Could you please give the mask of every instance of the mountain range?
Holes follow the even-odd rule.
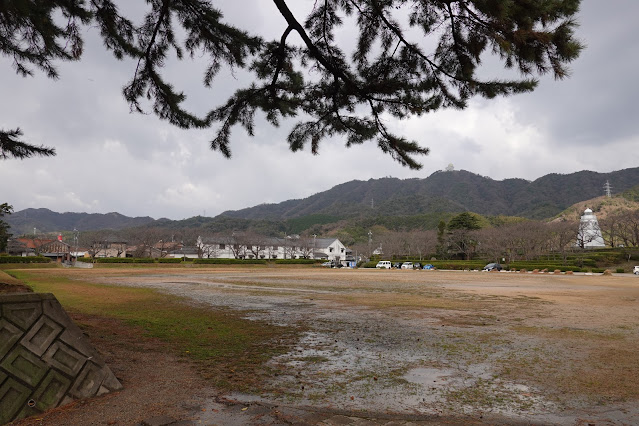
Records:
[[[45,208],[30,208],[17,211],[3,219],[10,225],[10,232],[16,235],[27,234],[34,232],[43,233],[67,231],[71,231],[75,229],[79,231],[87,231],[103,229],[112,229],[116,230],[148,225],[157,221],[150,217],[128,217],[119,213],[113,212],[104,214],[94,213],[77,213],[71,212],[57,213]]]
[[[57,213],[43,208],[22,210],[4,218],[15,235],[32,233],[34,227],[40,232],[55,232],[76,230],[83,231],[151,226],[178,228],[205,228],[216,231],[236,228],[245,228],[251,223],[269,223],[264,229],[272,230],[279,229],[300,232],[314,225],[347,221],[375,220],[383,223],[383,218],[392,218],[408,223],[428,218],[426,227],[435,227],[439,217],[465,211],[470,211],[487,216],[515,216],[533,219],[548,219],[557,215],[573,204],[603,195],[606,181],[612,186],[614,193],[628,191],[639,184],[639,167],[606,173],[583,171],[570,174],[549,174],[533,181],[518,179],[495,180],[466,171],[438,171],[424,179],[404,179],[390,178],[372,179],[365,181],[353,180],[303,199],[289,200],[274,204],[263,204],[234,211],[226,211],[214,218],[196,217],[180,221],[147,217],[128,217],[115,212],[104,214],[72,213]]]
[[[466,171],[438,171],[424,179],[399,179],[393,178],[371,179],[367,181],[350,181],[304,199],[290,200],[275,204],[265,204],[234,211],[225,211],[221,216],[246,219],[257,219],[280,220],[320,214],[343,218],[358,216],[405,216],[434,213],[470,211],[484,215],[498,215],[517,216],[532,219],[544,219],[553,217],[575,203],[603,195],[606,182],[610,183],[616,193],[623,192],[639,184],[639,167],[607,173],[583,171],[565,175],[550,174],[533,181],[518,179],[495,180]]]

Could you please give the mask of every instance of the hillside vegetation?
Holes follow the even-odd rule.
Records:
[[[554,221],[563,220],[579,220],[585,209],[590,208],[596,215],[599,220],[605,220],[611,215],[620,213],[626,211],[639,210],[639,198],[635,200],[626,198],[623,194],[612,197],[601,196],[592,199],[576,203],[569,207],[552,220]]]
[[[518,216],[531,219],[545,219],[554,217],[575,203],[604,195],[603,187],[606,181],[612,182],[617,193],[635,188],[639,179],[639,167],[608,173],[584,171],[566,175],[550,174],[531,182],[521,179],[507,179],[499,181],[465,171],[439,171],[424,179],[410,179],[402,180],[394,178],[371,179],[367,181],[353,181],[338,185],[328,190],[300,200],[290,200],[276,204],[264,204],[240,210],[223,212],[221,216],[248,219],[282,220],[320,214],[342,218],[365,217],[408,216],[451,213],[471,211],[488,216]],[[635,190],[635,194],[639,197],[639,191]]]
[[[263,204],[241,210],[225,212],[214,218],[198,216],[178,221],[145,217],[130,218],[119,214],[56,213],[46,209],[28,209],[14,213],[6,218],[14,235],[29,234],[36,228],[40,232],[62,232],[76,229],[83,232],[106,229],[117,230],[132,228],[158,228],[173,235],[189,230],[193,234],[212,234],[233,231],[248,231],[266,235],[303,234],[341,237],[347,243],[367,241],[368,230],[404,232],[415,230],[435,230],[441,221],[446,222],[460,212],[470,211],[482,216],[482,222],[489,226],[498,226],[527,219],[547,220],[564,218],[576,221],[586,207],[592,208],[601,220],[611,211],[639,208],[639,167],[607,173],[583,171],[566,175],[550,174],[531,182],[523,179],[507,179],[499,181],[465,171],[438,171],[424,179],[408,179],[386,178],[347,182],[303,199],[289,200],[275,204]],[[617,196],[610,198],[602,197],[606,181],[610,182]]]

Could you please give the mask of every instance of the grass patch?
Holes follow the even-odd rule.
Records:
[[[242,318],[242,314],[234,311],[187,304],[184,300],[148,289],[102,285],[71,278],[62,270],[54,272],[15,270],[10,274],[24,282],[36,291],[53,293],[68,311],[120,320],[124,326],[140,329],[145,337],[157,338],[166,343],[173,352],[197,362],[204,377],[211,379],[213,385],[223,389],[247,392],[259,392],[270,371],[263,366],[272,357],[286,352],[298,334],[295,330],[258,321],[250,321]]]
[[[62,266],[54,261],[50,263],[7,263],[0,263],[0,270],[4,270],[27,269],[47,269],[62,268]]]
[[[520,326],[515,326],[511,329],[519,333],[554,339],[565,339],[586,340],[592,343],[599,341],[621,340],[624,336],[620,333],[609,333],[598,331],[583,329],[563,327],[554,328],[542,327]]]
[[[608,332],[568,328],[525,327],[519,326],[513,328],[517,333],[532,336],[540,339],[538,347],[514,353],[500,362],[502,377],[518,381],[524,380],[546,389],[560,401],[572,397],[584,398],[598,404],[614,401],[625,401],[639,398],[639,366],[636,361],[636,355],[639,351],[639,343],[620,332]]]
[[[328,362],[329,358],[325,356],[316,355],[314,356],[308,356],[301,358],[298,359],[298,361],[302,361],[303,362],[316,364],[317,363],[321,363]]]
[[[478,305],[468,301],[443,297],[413,294],[383,293],[352,293],[350,294],[328,295],[320,294],[313,296],[318,299],[332,300],[336,302],[357,306],[365,306],[375,309],[402,308],[427,309],[468,310],[476,309]]]
[[[519,410],[529,410],[532,406],[532,399],[520,396],[521,392],[510,390],[499,385],[494,384],[492,380],[486,380],[479,378],[470,386],[459,389],[449,391],[445,393],[447,401],[456,405],[478,407],[489,409],[502,408],[507,407],[512,410],[514,406]]]

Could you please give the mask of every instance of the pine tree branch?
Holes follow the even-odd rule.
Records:
[[[13,158],[18,159],[24,159],[36,156],[40,156],[47,157],[56,155],[55,149],[43,146],[35,146],[19,140],[18,139],[22,134],[21,129],[17,128],[17,129],[8,131],[0,130],[0,159],[4,160]]]
[[[342,70],[330,63],[317,47],[307,34],[304,28],[297,20],[288,7],[285,0],[273,0],[278,9],[289,25],[299,34],[312,57],[314,58],[332,74],[340,79],[350,86],[356,88],[357,84]]]
[[[286,40],[288,36],[293,29],[293,27],[289,25],[284,32],[281,37],[279,46],[278,51],[278,62],[275,70],[273,76],[271,83],[271,94],[274,99],[276,95],[276,84],[280,73],[283,67],[286,54]]]

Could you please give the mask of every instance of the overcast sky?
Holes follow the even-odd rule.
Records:
[[[423,178],[452,164],[455,169],[463,169],[498,180],[515,177],[533,180],[551,172],[565,174],[583,170],[606,172],[639,166],[639,87],[636,76],[639,65],[639,49],[636,26],[639,4],[636,0],[583,0],[577,36],[588,46],[571,66],[572,76],[563,82],[544,77],[536,92],[492,100],[474,99],[465,111],[441,110],[423,117],[388,123],[395,131],[432,149],[430,155],[421,158],[424,168],[415,172],[399,165],[372,144],[346,149],[341,138],[322,142],[319,157],[306,152],[291,153],[285,140],[293,121],[276,129],[261,121],[252,139],[239,127],[233,132],[230,161],[207,147],[215,130],[180,130],[150,115],[131,114],[120,90],[133,74],[136,63],[119,62],[101,48],[96,29],[87,29],[86,49],[81,62],[59,64],[61,78],[55,82],[38,73],[35,78],[17,77],[8,58],[0,57],[0,129],[21,128],[29,142],[56,147],[57,157],[0,161],[0,202],[12,204],[15,210],[44,207],[59,212],[105,213],[115,211],[130,216],[181,219],[199,215],[214,216],[224,211],[306,197],[347,181],[386,177]],[[212,89],[203,89],[201,63],[172,65],[166,72],[189,97],[188,103],[196,112],[220,104],[244,76],[222,71]],[[278,37],[286,25],[272,3],[266,0],[216,1],[229,21],[271,38]],[[296,0],[296,7],[313,5]]]

